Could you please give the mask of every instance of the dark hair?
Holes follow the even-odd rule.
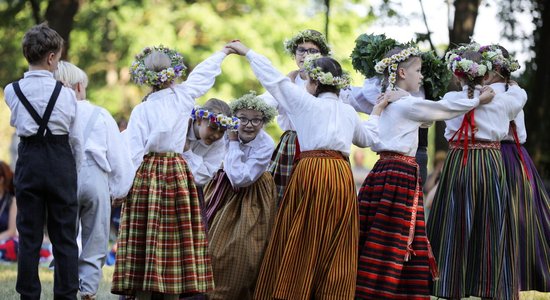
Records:
[[[416,58],[420,59],[422,58],[418,55],[411,55],[404,61],[398,63],[397,71],[400,68],[408,68],[415,61],[411,58]],[[384,78],[382,82],[382,92],[385,92],[389,84],[389,72],[386,67],[384,71]],[[384,58],[388,58],[405,50],[403,47],[398,47],[393,48],[387,52],[384,56]]]
[[[210,99],[206,101],[204,105],[202,105],[202,108],[215,113],[217,114],[220,113],[226,116],[231,116],[231,110],[228,104],[225,102],[219,99],[215,98],[210,98]]]
[[[0,178],[4,178],[3,186],[4,190],[9,193],[13,195],[15,194],[13,180],[13,173],[11,170],[10,166],[3,161],[0,161]]]
[[[30,65],[35,65],[40,63],[51,53],[57,53],[62,49],[64,41],[62,37],[54,30],[49,27],[46,22],[33,27],[26,32],[23,39],[22,46],[23,54]]]
[[[330,52],[330,48],[326,39],[324,35],[320,32],[316,30],[312,29],[308,29],[301,32],[295,36],[291,39],[291,43],[287,46],[287,51],[295,55],[299,44],[310,42],[314,44],[319,48],[320,52],[323,56],[327,56]]]
[[[321,72],[327,72],[331,73],[335,77],[340,77],[344,74],[340,64],[334,59],[330,57],[321,57],[313,61],[313,68],[317,67],[321,68]],[[318,96],[319,94],[327,92],[331,92],[339,95],[340,89],[333,85],[329,85],[323,84],[317,80],[318,85],[316,90],[314,96]]]
[[[481,84],[484,76],[478,76],[472,79],[471,79],[467,76],[466,76],[462,78],[466,83],[468,87],[468,98],[473,98],[474,94],[475,86]],[[477,63],[480,64],[482,60],[482,55],[477,51],[470,50],[466,50],[461,56],[463,59],[467,59]]]
[[[505,90],[507,91],[509,88],[509,83],[511,75],[511,73],[509,69],[500,67],[500,72],[498,73],[502,76],[505,81]],[[501,51],[504,58],[509,59],[510,57],[509,53],[507,49],[500,45],[497,45],[497,46]]]

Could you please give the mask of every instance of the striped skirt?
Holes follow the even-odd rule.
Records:
[[[206,236],[202,220],[197,192],[190,169],[179,153],[149,153],[145,157],[136,174],[132,188],[122,208],[121,222],[119,231],[117,256],[111,291],[116,294],[134,295],[136,291],[148,291],[166,294],[177,294],[206,292],[214,287]]]
[[[215,289],[208,293],[208,299],[252,299],[260,266],[277,210],[275,186],[271,174],[266,171],[257,181],[250,186],[234,190],[227,176],[220,176],[205,187],[205,200],[210,201],[222,201],[212,216],[209,231],[209,248],[211,254],[215,285]],[[213,199],[212,195],[217,195],[219,199]],[[217,181],[222,181],[219,185]]]
[[[279,142],[272,156],[271,161],[268,167],[268,170],[272,175],[275,182],[277,193],[277,204],[279,204],[283,197],[284,192],[289,182],[294,164],[294,161],[297,148],[297,136],[296,131],[287,130],[281,137]]]
[[[414,157],[408,157],[394,153],[381,153],[380,158],[364,181],[359,193],[360,232],[359,249],[359,267],[357,279],[356,299],[429,299],[429,285],[432,278],[430,271],[436,272],[435,262],[426,236],[424,214],[422,189],[419,177],[419,168]]]
[[[519,254],[519,274],[520,290],[535,290],[543,292],[550,292],[550,198],[545,190],[543,182],[526,150],[522,145],[520,148],[526,168],[522,164],[516,143],[502,143],[501,150],[506,171],[507,181],[511,196],[512,202],[516,205],[519,216],[518,236]]]
[[[274,229],[262,263],[254,298],[259,299],[353,299],[357,267],[358,225],[358,214],[354,181],[349,163],[333,151],[309,151],[301,153],[301,159],[297,164],[286,191],[276,218]]]
[[[506,177],[499,146],[484,147],[482,144],[480,148],[469,146],[468,155],[463,157],[464,149],[451,147],[446,158],[428,222],[428,233],[438,265],[441,279],[433,283],[432,294],[439,297],[458,298],[473,296],[496,299],[518,299],[519,295],[517,276],[517,240],[515,234],[516,218],[506,184]]]

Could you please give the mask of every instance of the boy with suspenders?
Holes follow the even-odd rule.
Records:
[[[54,299],[76,299],[78,288],[78,249],[76,241],[77,195],[77,179],[75,161],[69,140],[76,112],[76,100],[74,92],[54,80],[52,72],[56,70],[61,55],[63,40],[58,33],[43,23],[35,26],[25,33],[22,45],[23,53],[29,64],[29,71],[24,74],[24,78],[6,86],[4,92],[6,101],[11,111],[10,124],[16,128],[16,133],[21,139],[19,146],[14,180],[18,210],[17,227],[20,236],[18,270],[16,289],[23,299],[40,299],[41,287],[38,274],[39,252],[43,238],[43,230],[47,215],[48,233],[53,246],[53,253],[55,257],[54,286]],[[76,142],[73,147],[78,147]]]

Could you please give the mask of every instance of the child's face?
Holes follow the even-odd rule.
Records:
[[[318,46],[311,42],[306,42],[298,45],[294,54],[295,56],[295,61],[297,65],[300,69],[302,69],[304,60],[307,55],[310,54],[320,53],[320,50]]]
[[[406,91],[411,93],[418,92],[422,83],[423,77],[421,71],[421,65],[422,61],[418,58],[414,58],[414,60],[408,67],[402,68],[403,72],[401,75],[401,82],[400,87]]]
[[[212,123],[206,119],[198,119],[198,127],[199,137],[206,145],[210,145],[222,138],[224,134],[226,129],[222,127],[215,123]]]
[[[263,113],[259,111],[255,110],[246,109],[242,109],[237,111],[235,115],[240,120],[240,124],[238,130],[239,137],[243,143],[247,143],[255,139],[255,138],[262,128],[263,126]]]

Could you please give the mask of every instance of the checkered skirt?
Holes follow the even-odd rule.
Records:
[[[185,160],[178,153],[148,153],[136,174],[132,188],[122,208],[121,222],[118,240],[118,248],[112,287],[112,292],[116,294],[133,295],[137,291],[149,291],[167,294],[200,293],[213,289],[213,279],[206,236],[202,221],[198,196],[191,172]]]

